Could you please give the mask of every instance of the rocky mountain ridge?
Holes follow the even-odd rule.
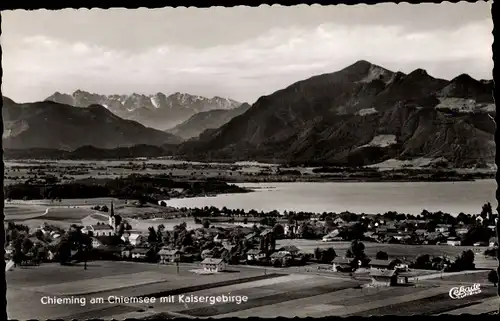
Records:
[[[162,130],[169,129],[186,120],[194,114],[215,109],[229,110],[238,107],[241,103],[227,98],[217,97],[209,98],[182,93],[177,92],[168,96],[162,93],[158,93],[153,95],[147,95],[134,93],[130,95],[103,95],[86,92],[87,91],[78,90],[71,94],[65,94],[57,92],[45,99],[47,100],[78,107],[86,107],[90,105],[97,104],[103,106],[116,115],[122,118],[137,121],[146,126]]]

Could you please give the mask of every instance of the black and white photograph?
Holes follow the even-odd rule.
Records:
[[[196,318],[399,316],[424,315],[499,314],[500,301],[500,266],[496,163],[492,1],[429,4],[322,5],[208,7],[120,8],[116,9],[2,10],[2,112],[3,122],[5,266],[8,319],[106,320]]]

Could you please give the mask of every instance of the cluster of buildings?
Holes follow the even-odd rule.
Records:
[[[435,228],[432,232],[427,228],[428,222],[424,220],[389,221],[384,219],[381,219],[376,221],[372,221],[365,225],[367,231],[363,234],[364,240],[383,243],[421,244],[427,244],[431,245],[440,244],[446,244],[452,246],[458,246],[462,245],[462,238],[469,230],[470,226],[460,225],[454,227],[450,224],[437,224]],[[324,242],[341,241],[345,239],[339,236],[341,230],[359,222],[345,222],[341,218],[337,218],[334,222],[338,227],[323,237]],[[487,243],[477,243],[473,246],[488,246],[492,247],[497,246],[496,238],[492,237]],[[495,231],[495,225],[487,226],[491,231]]]

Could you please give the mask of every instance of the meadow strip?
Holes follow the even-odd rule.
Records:
[[[249,300],[240,304],[229,303],[213,306],[191,309],[180,311],[180,313],[187,314],[198,317],[209,317],[221,314],[225,314],[238,311],[245,310],[261,306],[272,305],[283,302],[302,298],[306,297],[310,297],[342,290],[353,286],[353,282],[344,282],[343,284],[339,284],[335,289],[330,285],[322,285],[293,291],[261,297],[256,300]]]
[[[97,293],[112,290],[159,282],[163,282],[170,281],[166,278],[169,276],[158,272],[151,272],[142,272],[103,277],[56,284],[26,288],[26,290],[30,290],[38,292],[55,293],[69,296],[73,295],[73,296]],[[170,280],[172,280],[174,276],[170,276]]]

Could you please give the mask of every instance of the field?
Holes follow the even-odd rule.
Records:
[[[363,283],[345,276],[322,276],[311,273],[285,273],[272,270],[230,267],[231,271],[212,275],[197,275],[189,271],[197,265],[181,264],[178,274],[175,267],[150,264],[100,261],[90,263],[87,271],[81,266],[66,267],[55,264],[46,264],[31,268],[17,268],[7,274],[7,309],[10,319],[51,318],[76,319],[100,318],[105,319],[123,319],[131,314],[138,317],[161,313],[173,316],[200,317],[248,317],[252,316],[267,317],[305,317],[391,314],[406,315],[414,313],[437,314],[475,304],[485,304],[495,296],[495,288],[484,283],[484,274],[448,277],[441,280],[427,280],[415,286],[380,288],[358,287]],[[172,302],[138,303],[101,303],[91,304],[90,298],[107,298],[111,296],[144,296],[161,298],[170,295],[174,298]],[[179,295],[210,296],[230,295],[248,297],[247,302],[209,303],[184,303],[179,301]],[[462,300],[450,300],[447,293],[451,287],[473,282],[481,283],[482,293]],[[78,303],[61,305],[41,304],[42,296],[73,297],[85,298],[85,304]]]
[[[470,249],[476,253],[475,262],[477,268],[496,268],[497,264],[496,260],[485,258],[483,254],[486,247],[455,246],[443,245],[415,245],[393,244],[380,243],[362,242],[365,246],[365,253],[370,257],[374,257],[378,251],[386,251],[390,257],[397,258],[402,258],[413,259],[423,254],[428,254],[432,256],[446,256],[453,259],[464,251]],[[277,247],[288,245],[295,245],[301,250],[307,253],[313,253],[316,247],[324,248],[333,247],[338,256],[344,256],[347,250],[350,246],[350,242],[323,242],[315,240],[291,239],[277,240]]]

